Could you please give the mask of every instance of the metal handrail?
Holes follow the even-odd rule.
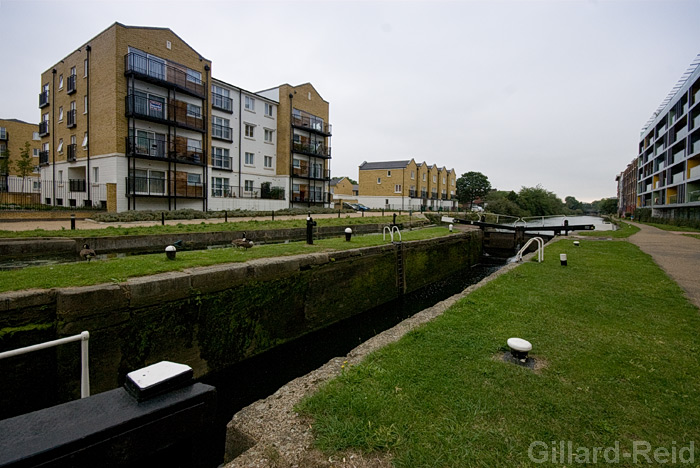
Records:
[[[390,234],[391,242],[394,242],[394,232],[395,230],[398,235],[399,239],[399,241],[402,241],[401,236],[400,230],[399,230],[398,226],[394,225],[392,226],[384,226],[383,231],[383,240],[386,240],[386,234],[387,230],[388,230]]]
[[[515,258],[516,261],[522,261],[523,254],[527,249],[533,242],[538,242],[538,248],[537,252],[538,256],[538,262],[542,262],[544,259],[543,255],[544,241],[541,237],[534,237],[529,240],[525,244],[519,251],[516,255]]]
[[[90,396],[89,372],[88,359],[88,351],[89,331],[83,331],[80,334],[43,343],[0,353],[0,359],[2,359],[24,354],[76,341],[81,341],[81,398],[85,398]]]

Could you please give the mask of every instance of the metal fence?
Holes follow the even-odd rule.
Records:
[[[83,179],[71,179],[58,181],[42,179],[36,177],[0,176],[0,210],[44,210],[59,207],[91,209],[102,210],[107,208],[106,184],[89,184]]]

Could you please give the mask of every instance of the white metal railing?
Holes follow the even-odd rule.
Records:
[[[387,230],[390,234],[391,242],[394,242],[394,230],[398,235],[399,241],[401,241],[401,234],[398,226],[393,225],[395,226],[384,226],[383,231],[383,240],[386,240],[386,236]]]
[[[80,334],[43,343],[13,350],[0,353],[0,359],[7,358],[60,345],[63,344],[76,341],[81,341],[81,398],[85,398],[90,396],[89,372],[88,363],[88,349],[89,331],[83,331]]]
[[[534,237],[529,240],[525,244],[519,251],[516,255],[515,258],[516,261],[522,261],[523,254],[527,249],[533,242],[537,242],[538,246],[537,250],[538,258],[538,262],[542,262],[544,258],[543,255],[544,242],[542,238],[538,237]]]

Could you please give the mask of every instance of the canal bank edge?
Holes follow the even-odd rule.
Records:
[[[270,396],[252,403],[235,414],[227,428],[226,454],[227,468],[293,466],[379,468],[392,466],[387,454],[365,454],[350,452],[330,459],[313,447],[314,441],[310,420],[298,414],[293,408],[304,398],[314,393],[326,382],[340,375],[344,367],[356,365],[371,353],[402,338],[407,333],[439,316],[461,299],[498,277],[518,267],[522,263],[509,263],[484,279],[460,292],[420,312],[364,342],[342,357],[335,357],[319,368],[286,384]],[[530,261],[536,252],[524,256],[523,261]],[[562,239],[557,237],[549,243]]]
[[[254,260],[244,263],[217,265],[130,279],[124,282],[83,287],[8,292],[0,294],[0,352],[79,333],[84,330],[90,331],[90,377],[93,394],[115,388],[123,383],[126,373],[163,359],[191,365],[197,377],[216,371],[285,342],[395,299],[398,295],[398,272],[405,272],[405,291],[410,292],[476,262],[481,251],[481,231],[469,231],[435,239],[405,242],[402,249],[393,244],[343,251]],[[0,372],[14,377],[0,395],[0,419],[79,397],[79,351],[68,345],[0,362]],[[404,269],[396,268],[399,255],[403,258]]]

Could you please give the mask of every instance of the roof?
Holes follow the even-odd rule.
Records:
[[[359,167],[360,170],[365,170],[388,169],[401,169],[406,168],[410,161],[411,160],[401,160],[399,161],[370,162],[363,162]]]
[[[39,125],[33,123],[27,122],[17,119],[0,119],[0,121],[2,121],[18,123],[30,125]]]
[[[330,185],[333,186],[337,185],[340,181],[344,179],[346,177],[335,177],[337,178],[332,178],[330,181]]]

